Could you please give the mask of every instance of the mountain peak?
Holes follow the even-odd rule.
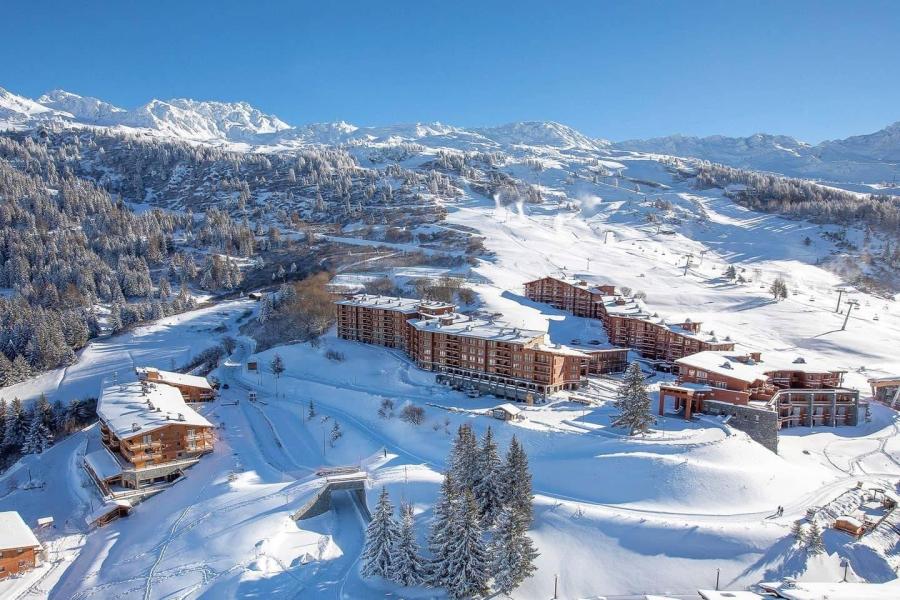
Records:
[[[124,115],[127,111],[97,98],[83,96],[60,89],[54,89],[44,94],[37,99],[37,103],[49,108],[67,113],[79,121],[96,124],[113,125],[117,123],[118,117]]]

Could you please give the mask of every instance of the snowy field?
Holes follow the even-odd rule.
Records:
[[[900,565],[896,537],[871,535],[858,542],[833,530],[825,533],[826,554],[811,559],[791,546],[790,525],[812,506],[826,506],[860,482],[896,490],[900,472],[900,439],[896,413],[873,405],[871,421],[854,428],[803,428],[783,433],[777,456],[716,419],[661,418],[649,436],[630,440],[609,426],[615,379],[595,380],[588,391],[598,405],[584,408],[561,397],[546,405],[525,408],[525,421],[506,424],[488,417],[485,410],[501,401],[488,397],[472,399],[441,386],[395,351],[337,340],[331,332],[320,347],[292,345],[254,354],[247,339],[217,374],[229,386],[203,413],[218,427],[216,449],[175,486],[139,505],[129,517],[90,532],[82,519],[98,501],[78,462],[97,434],[92,428],[69,438],[40,457],[28,457],[0,478],[0,510],[18,509],[28,522],[52,514],[58,527],[44,534],[50,549],[50,563],[23,578],[0,583],[0,598],[295,598],[442,597],[438,590],[402,590],[358,576],[363,524],[360,508],[345,494],[335,494],[333,512],[295,523],[289,516],[312,497],[322,483],[314,471],[322,465],[364,465],[369,472],[368,505],[384,485],[394,500],[413,503],[420,543],[424,540],[452,436],[462,422],[480,434],[492,426],[501,449],[517,434],[528,454],[534,477],[535,520],[531,533],[540,552],[537,573],[513,594],[522,599],[550,598],[557,575],[561,599],[652,593],[694,598],[697,587],[712,587],[719,569],[723,587],[739,588],[785,576],[832,581],[841,577],[840,556],[850,559],[851,580],[892,581]],[[854,292],[861,305],[842,332],[843,315],[834,313],[838,277],[814,264],[831,253],[817,225],[749,212],[712,193],[700,193],[672,180],[658,163],[630,158],[620,164],[634,178],[666,182],[650,196],[669,200],[680,214],[707,213],[706,222],[683,220],[671,234],[658,233],[641,216],[645,193],[610,181],[574,182],[550,160],[539,181],[553,202],[505,207],[469,195],[449,208],[448,222],[480,230],[495,257],[474,267],[470,283],[483,305],[510,325],[547,330],[555,341],[602,338],[602,327],[524,299],[522,283],[540,276],[566,274],[646,291],[649,308],[668,318],[690,317],[746,350],[847,369],[847,383],[866,392],[865,378],[899,372],[900,307],[894,302]],[[102,380],[142,363],[169,369],[236,330],[236,319],[252,304],[235,302],[175,317],[89,346],[73,366],[1,392],[30,399],[43,390],[52,398],[95,395]],[[397,414],[406,402],[423,406],[427,417],[419,426],[376,414],[383,398],[392,398]],[[244,366],[252,355],[265,367],[277,351],[287,368],[277,381],[269,372],[249,373]],[[777,275],[786,278],[791,293],[785,301],[774,304],[766,289]],[[727,263],[743,269],[750,283],[733,284],[721,277]],[[336,420],[345,434],[332,448],[325,438]],[[344,354],[343,362],[326,358],[328,349]],[[807,248],[799,242],[807,235],[817,240]],[[44,488],[25,489],[29,477]],[[259,392],[259,402],[248,402],[249,391]],[[685,273],[685,255],[695,258]],[[662,375],[650,380],[654,393]]]

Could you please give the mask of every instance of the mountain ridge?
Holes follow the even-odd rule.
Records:
[[[495,126],[466,128],[435,122],[403,123],[385,126],[360,126],[342,121],[293,125],[246,102],[201,101],[183,98],[164,100],[154,99],[134,109],[124,109],[97,98],[54,89],[33,100],[0,88],[0,128],[27,128],[50,122],[70,126],[82,125],[133,128],[164,136],[204,143],[236,143],[259,147],[288,148],[310,145],[332,145],[370,143],[424,143],[469,150],[513,150],[518,147],[543,147],[573,151],[608,153],[618,151],[661,154],[702,159],[742,168],[780,173],[791,176],[851,182],[896,181],[900,173],[900,120],[875,132],[811,144],[786,135],[759,133],[744,137],[716,135],[702,137],[675,135],[615,142],[589,137],[572,127],[553,121],[518,121]]]

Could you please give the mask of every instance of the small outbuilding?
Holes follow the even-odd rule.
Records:
[[[834,528],[849,534],[857,538],[861,537],[865,532],[865,523],[853,516],[845,515],[836,519],[834,523]]]
[[[517,421],[524,418],[523,411],[513,404],[509,403],[505,403],[491,409],[491,416],[497,419],[505,421]]]

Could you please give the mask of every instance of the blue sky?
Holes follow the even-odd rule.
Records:
[[[394,0],[357,2],[253,1],[58,2],[10,0],[4,3],[0,34],[0,86],[31,98],[55,87],[99,97],[130,109],[154,97],[247,101],[293,124],[339,120],[365,125],[434,120],[468,127],[522,120],[557,120],[591,135],[616,140],[674,133],[744,135],[760,131],[789,134],[811,142],[873,131],[900,119],[900,2],[748,2],[724,1],[534,2]]]

